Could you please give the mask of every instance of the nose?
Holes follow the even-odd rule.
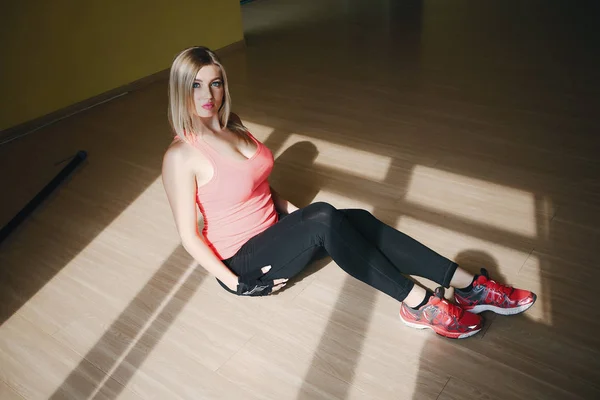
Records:
[[[208,87],[204,85],[201,87],[200,96],[203,99],[209,100],[212,100],[213,98],[212,90]]]

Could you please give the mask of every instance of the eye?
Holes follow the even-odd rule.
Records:
[[[218,88],[222,86],[222,81],[218,80],[213,82],[212,81],[212,86]]]
[[[200,87],[200,84],[198,82],[194,82],[193,84],[193,88],[195,89]]]

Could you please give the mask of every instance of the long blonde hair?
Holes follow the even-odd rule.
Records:
[[[227,128],[246,141],[250,140],[245,133],[246,129],[239,122],[230,120],[231,102],[226,73],[224,68],[216,54],[208,48],[200,46],[194,46],[186,49],[179,53],[174,60],[170,71],[169,86],[169,103],[168,114],[169,122],[174,133],[181,139],[185,141],[189,139],[189,135],[193,135],[199,132],[200,124],[199,118],[194,114],[193,83],[198,72],[203,66],[212,65],[219,67],[222,75],[224,91],[223,103],[218,112],[221,128]]]

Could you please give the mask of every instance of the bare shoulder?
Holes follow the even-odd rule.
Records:
[[[192,157],[191,150],[189,145],[181,141],[173,141],[167,149],[163,157],[163,172],[166,170],[174,170],[172,169],[180,170],[186,166],[190,164],[190,158]]]
[[[212,166],[207,158],[193,146],[183,141],[175,140],[167,149],[163,157],[162,170],[163,177],[171,177],[179,179],[185,176],[194,177],[200,182],[204,182],[213,175]]]
[[[163,160],[169,161],[173,161],[177,160],[182,161],[180,160],[188,155],[190,149],[190,145],[180,140],[173,140],[173,141],[166,150],[164,155]]]

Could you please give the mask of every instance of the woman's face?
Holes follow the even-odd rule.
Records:
[[[196,113],[200,117],[211,117],[217,114],[222,104],[224,96],[224,83],[222,77],[220,67],[213,65],[208,65],[201,68],[198,72],[194,81],[193,88],[193,95]]]

